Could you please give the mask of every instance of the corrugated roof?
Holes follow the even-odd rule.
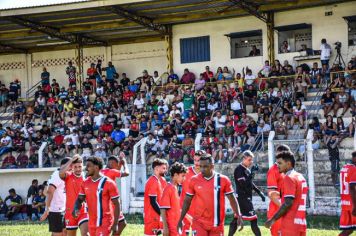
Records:
[[[71,3],[84,2],[91,1],[89,0],[26,0],[22,1],[6,0],[1,0],[0,3],[0,10],[4,10],[17,9],[26,8],[37,7],[46,6],[67,4]]]

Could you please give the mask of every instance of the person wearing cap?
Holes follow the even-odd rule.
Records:
[[[257,224],[257,215],[255,212],[252,202],[252,192],[255,191],[261,198],[264,203],[265,197],[261,190],[253,183],[253,174],[250,169],[252,167],[254,155],[251,151],[248,150],[243,152],[243,158],[241,163],[235,168],[234,173],[234,177],[236,189],[236,194],[238,203],[241,209],[242,219],[246,221],[250,221],[252,230],[255,236],[261,236],[260,230]]]

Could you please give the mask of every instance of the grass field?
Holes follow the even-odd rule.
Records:
[[[0,235],[3,236],[35,236],[50,235],[48,232],[48,225],[45,223],[41,224],[22,222],[0,222]],[[337,230],[338,224],[338,217],[333,217],[311,216],[308,219],[308,235],[313,236],[334,236],[339,234],[339,230]],[[139,215],[127,216],[128,225],[123,234],[123,236],[134,236],[143,235],[143,230],[142,217]],[[243,236],[249,236],[253,235],[247,222],[245,222],[245,227],[243,231],[235,234]],[[269,231],[262,226],[265,219],[261,215],[259,221],[262,235],[269,235]],[[227,235],[228,230],[228,226],[225,226],[225,235]],[[230,218],[225,221],[230,223]]]

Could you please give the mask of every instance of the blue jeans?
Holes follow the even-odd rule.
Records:
[[[324,64],[328,66],[326,67],[329,68],[329,59],[325,60],[321,60],[321,64],[324,65]]]

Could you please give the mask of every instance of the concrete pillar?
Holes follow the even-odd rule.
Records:
[[[314,213],[315,209],[315,186],[313,158],[313,150],[312,146],[313,134],[313,130],[311,129],[309,129],[307,135],[306,142],[307,140],[306,146],[307,160],[308,176],[309,192],[310,206],[310,210],[312,214]]]
[[[172,26],[167,26],[168,32],[167,36],[166,34],[165,36],[166,48],[167,66],[167,72],[170,73],[170,72],[173,68],[173,52],[172,35]]]
[[[25,54],[25,58],[26,64],[25,62],[26,72],[26,83],[25,81],[21,81],[21,97],[25,97],[26,95],[27,90],[28,90],[34,85],[32,77],[32,54]]]
[[[267,15],[267,41],[268,59],[271,65],[272,64],[273,64],[275,59],[274,40],[274,13],[272,12],[268,12]]]
[[[268,160],[269,168],[271,168],[275,161],[274,146],[273,140],[275,136],[275,131],[270,131],[268,139]]]

